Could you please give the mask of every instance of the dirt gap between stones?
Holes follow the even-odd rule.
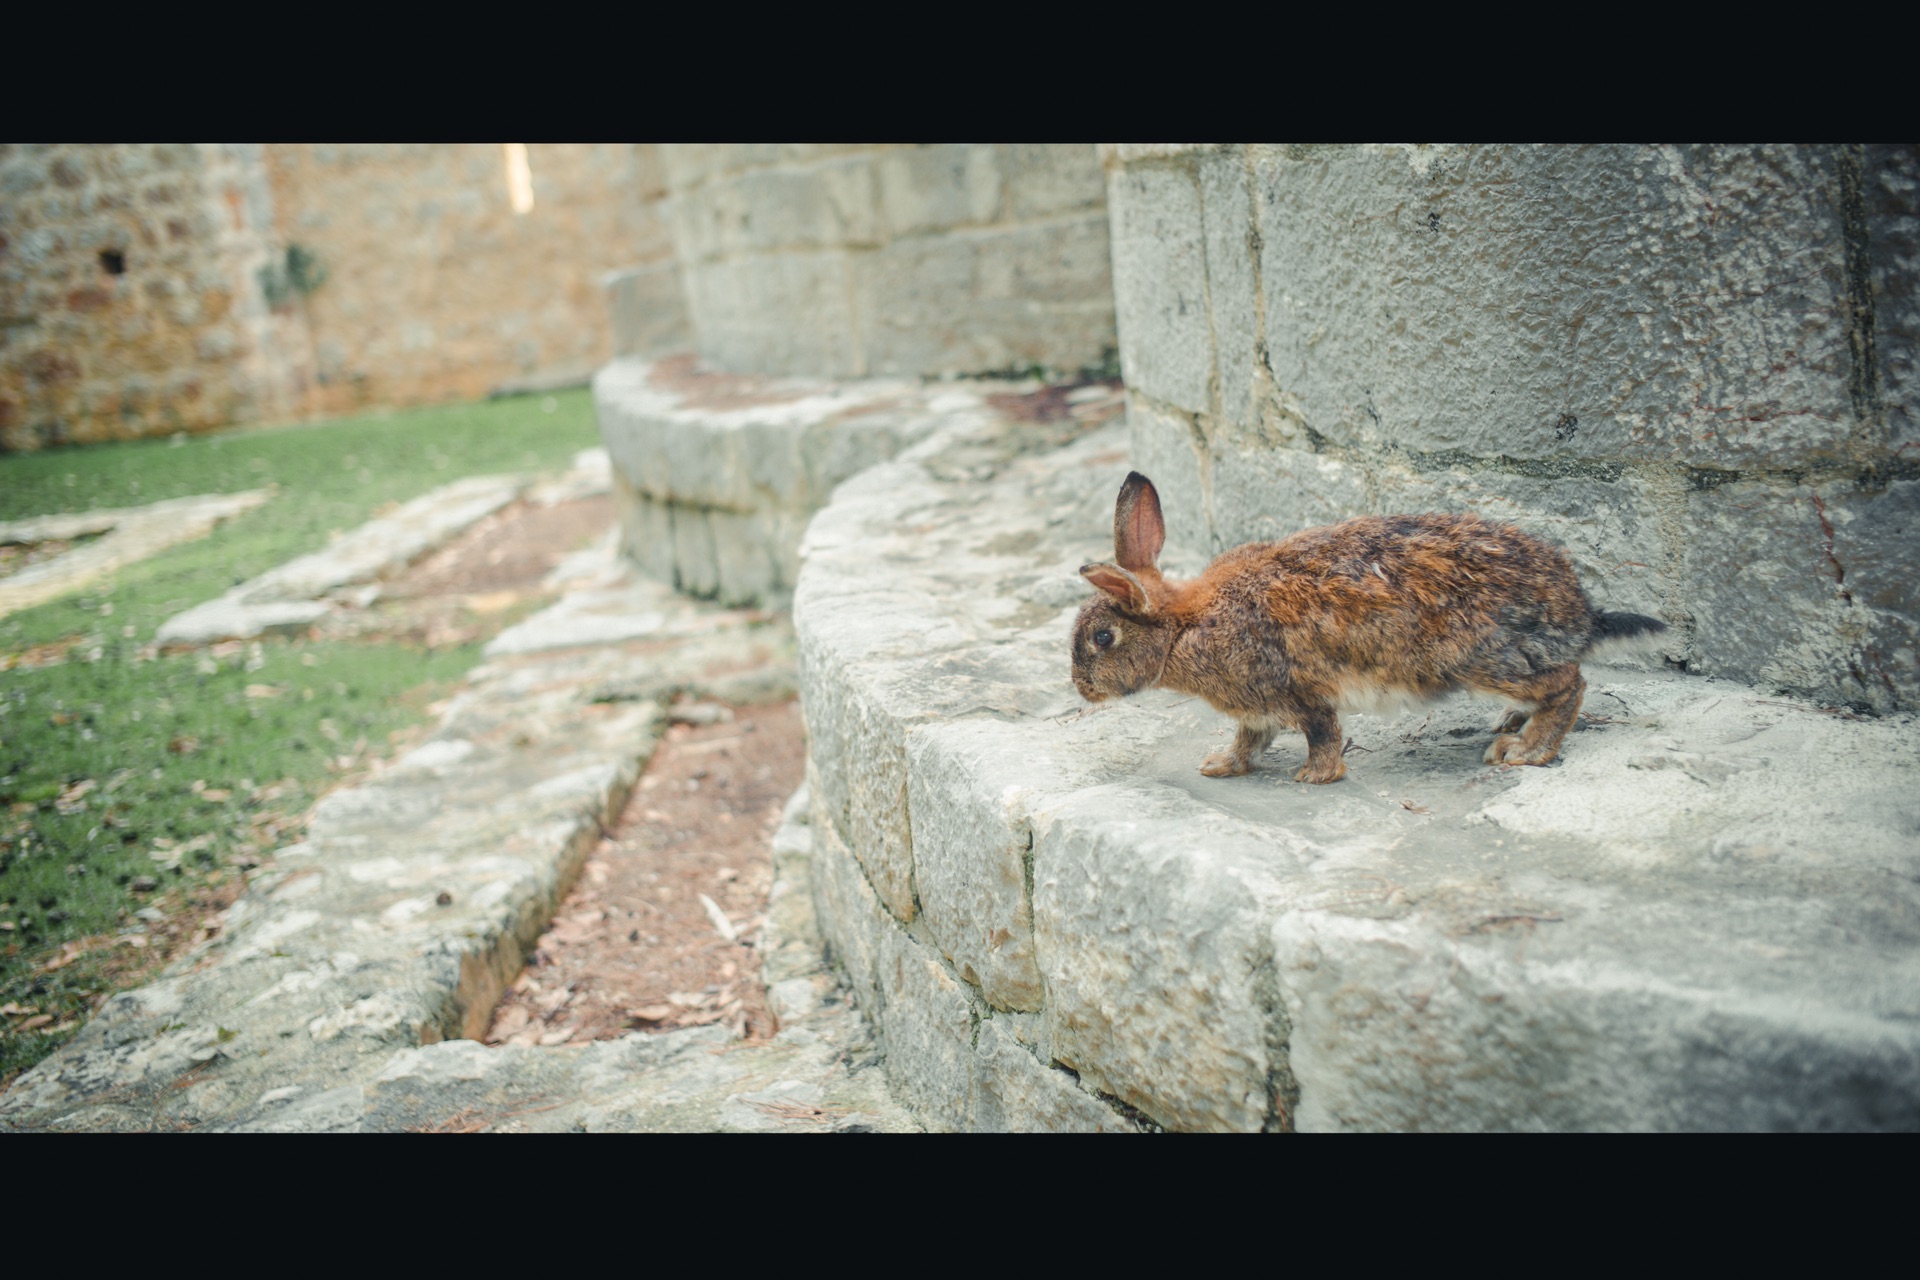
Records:
[[[677,715],[699,719],[732,715],[713,724],[674,723],[667,730],[612,832],[601,840],[522,972],[497,1005],[486,1039],[489,1044],[552,1045],[618,1037],[636,1029],[655,1031],[724,1022],[745,1039],[764,1039],[777,1029],[768,1008],[755,943],[764,926],[771,885],[771,837],[804,769],[804,726],[796,700],[744,708],[703,702],[676,708]],[[724,937],[713,910],[724,915],[735,939]]]

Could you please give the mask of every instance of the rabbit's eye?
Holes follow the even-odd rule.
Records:
[[[1110,648],[1114,642],[1114,633],[1109,629],[1103,628],[1096,631],[1093,635],[1093,641],[1096,647],[1102,650]]]

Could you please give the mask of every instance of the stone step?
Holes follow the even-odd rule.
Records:
[[[690,355],[655,360],[616,358],[595,377],[593,397],[612,462],[627,554],[656,578],[693,595],[736,604],[785,603],[798,571],[798,542],[810,516],[843,480],[900,452],[934,431],[964,421],[979,425],[1038,417],[1070,423],[1118,411],[1116,389],[1096,382],[1072,405],[1037,382],[930,383],[882,379],[851,381],[725,374],[705,367]]]
[[[163,500],[138,507],[49,515],[0,523],[0,544],[28,544],[104,535],[0,580],[0,617],[67,595],[176,544],[206,536],[220,523],[240,516],[269,500],[275,491],[269,488],[226,494],[201,495]]]
[[[586,856],[618,814],[665,725],[667,699],[684,690],[706,697],[781,693],[793,680],[783,621],[695,604],[618,566],[609,542],[565,565],[572,591],[525,623],[527,642],[506,646],[469,674],[429,740],[358,785],[329,794],[314,808],[304,843],[283,849],[226,914],[219,934],[170,966],[156,981],[113,997],[71,1042],[17,1079],[0,1099],[0,1130],[709,1129],[848,1132],[915,1127],[887,1096],[863,1022],[836,990],[813,933],[804,814],[792,813],[775,846],[780,888],[763,944],[780,1033],[771,1043],[741,1044],[717,1027],[552,1048],[483,1047],[476,1038]],[[581,628],[576,592],[588,595],[602,628]]]
[[[1585,720],[1552,767],[1506,769],[1482,764],[1492,706],[1447,701],[1392,718],[1351,714],[1347,779],[1325,787],[1292,782],[1305,742],[1283,737],[1252,776],[1207,779],[1196,768],[1232,727],[1203,703],[1160,692],[1090,707],[1068,682],[1070,622],[1088,593],[1076,566],[1112,556],[1113,499],[1130,465],[1127,438],[1117,427],[1032,455],[957,425],[845,483],[809,527],[793,606],[808,724],[819,925],[861,1008],[879,1028],[895,1090],[929,1128],[1259,1130],[1910,1129],[1920,1125],[1920,742],[1913,718],[1864,719],[1720,679],[1589,665]],[[1171,548],[1162,565],[1191,573],[1200,561]]]

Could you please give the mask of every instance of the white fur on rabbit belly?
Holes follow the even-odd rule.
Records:
[[[1507,710],[1515,710],[1530,714],[1537,708],[1534,704],[1489,691],[1470,689],[1455,690],[1438,694],[1428,694],[1355,676],[1343,682],[1335,699],[1336,708],[1343,713],[1365,714],[1389,718],[1465,694],[1474,698],[1494,701]]]
[[[1340,712],[1368,714],[1388,718],[1430,703],[1434,698],[1411,689],[1393,686],[1364,677],[1354,676],[1343,680],[1334,702]]]

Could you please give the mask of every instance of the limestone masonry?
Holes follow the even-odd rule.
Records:
[[[1882,711],[1920,706],[1920,433],[1913,399],[1920,233],[1920,153],[1911,147],[1436,147],[1121,146],[1106,148],[1118,323],[1136,463],[1157,482],[1176,535],[1212,551],[1365,512],[1467,510],[1512,521],[1567,544],[1598,603],[1666,618],[1673,664]]]
[[[502,387],[581,383],[614,351],[614,329],[627,351],[686,341],[677,295],[652,288],[646,316],[609,322],[604,291],[608,272],[671,274],[673,248],[660,203],[666,191],[651,144],[527,144],[530,206],[514,208],[502,144],[315,144],[0,144],[0,450],[22,450],[341,413],[364,407],[480,397]]]
[[[815,892],[821,926],[862,1010],[881,1031],[893,1088],[930,1128],[1079,1130],[1910,1129],[1920,1125],[1920,911],[1915,719],[1845,717],[1727,680],[1589,665],[1585,718],[1552,768],[1484,766],[1492,705],[1449,701],[1395,718],[1347,715],[1349,777],[1330,787],[1291,782],[1304,742],[1283,736],[1254,775],[1214,780],[1196,766],[1233,728],[1201,702],[1157,692],[1094,707],[1080,702],[1066,678],[1071,619],[1088,592],[1075,567],[1110,552],[1113,496],[1134,459],[1116,427],[1048,451],[956,428],[844,483],[808,529],[794,611],[809,732]],[[1204,556],[1170,544],[1169,571],[1190,572]]]
[[[1068,373],[1105,364],[1115,343],[1105,195],[1096,152],[1090,144],[799,145],[662,145],[674,237],[696,348],[716,366],[736,372],[838,377],[940,374],[1043,367]]]

